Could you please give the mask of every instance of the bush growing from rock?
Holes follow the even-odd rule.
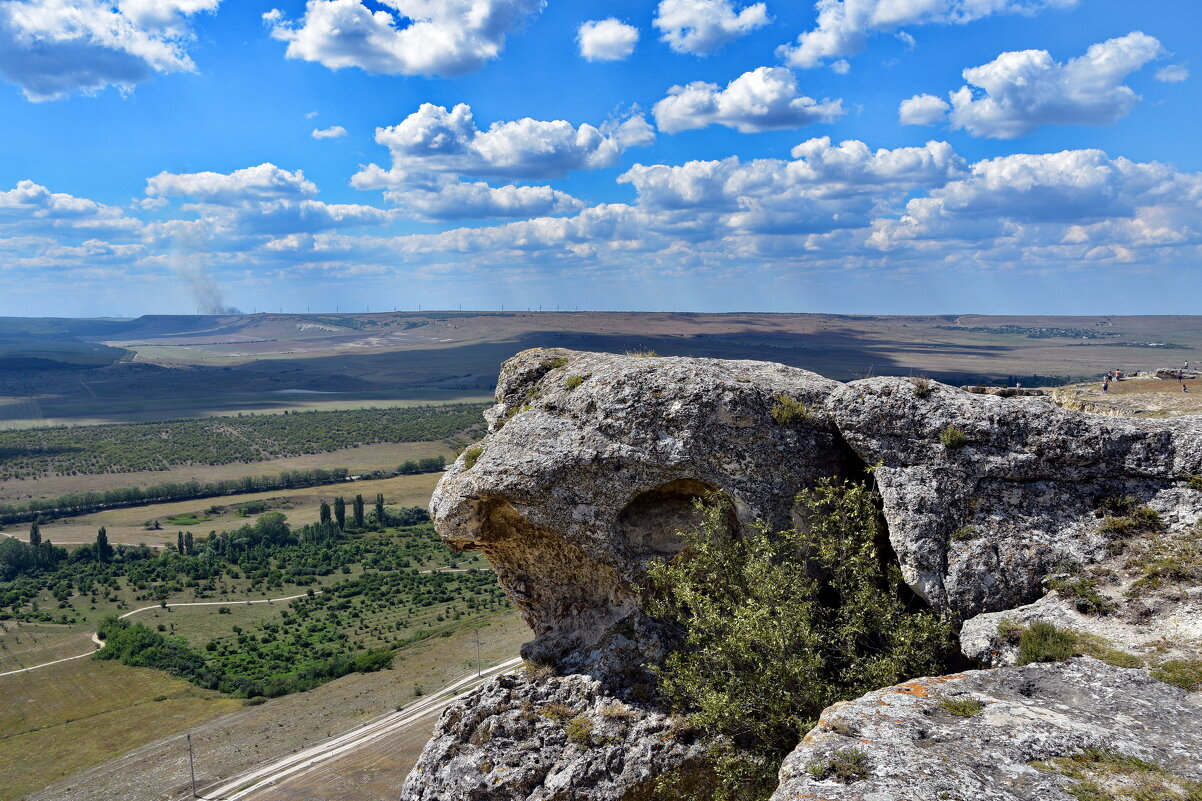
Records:
[[[981,702],[971,698],[945,698],[940,698],[940,705],[945,712],[954,716],[963,717],[973,717],[982,711],[985,705]]]
[[[939,432],[939,439],[941,443],[946,449],[951,450],[958,449],[966,445],[968,441],[965,433],[960,427],[949,423]]]
[[[570,719],[565,726],[565,732],[568,740],[572,743],[584,747],[592,746],[593,721],[585,715],[580,715]]]
[[[1040,621],[1033,623],[1021,633],[1019,643],[1019,658],[1016,664],[1021,666],[1038,662],[1048,662],[1063,661],[1077,655],[1077,641],[1073,632],[1059,628],[1049,623]]]
[[[813,778],[821,780],[831,778],[844,783],[851,783],[867,778],[869,774],[867,753],[860,749],[852,748],[836,750],[829,758],[807,766],[807,771]]]
[[[804,422],[810,418],[810,412],[805,403],[784,394],[776,396],[771,412],[773,419],[779,424],[783,425]]]
[[[1171,660],[1161,665],[1151,672],[1152,677],[1165,683],[1190,691],[1202,690],[1202,660]]]
[[[469,470],[474,467],[483,452],[483,448],[478,446],[473,446],[464,452],[464,459],[465,469]]]
[[[930,378],[923,376],[918,376],[910,379],[914,387],[914,394],[920,398],[924,398],[930,395],[934,390],[934,383]]]
[[[828,480],[797,497],[805,518],[805,527],[774,534],[760,525],[737,537],[731,535],[729,510],[720,502],[701,507],[702,524],[682,534],[687,549],[675,560],[655,562],[650,568],[647,607],[652,615],[678,623],[682,642],[659,670],[659,688],[673,708],[684,714],[705,740],[714,775],[713,798],[719,801],[749,801],[770,795],[780,762],[826,706],[911,677],[941,671],[949,648],[950,627],[934,613],[917,608],[905,588],[898,565],[884,562],[874,543],[880,533],[876,494],[864,485]]]

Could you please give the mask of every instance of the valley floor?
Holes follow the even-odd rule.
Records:
[[[45,668],[40,677],[16,688],[15,696],[32,691],[46,704],[55,692],[70,699],[86,684],[88,697],[104,693],[124,697],[119,709],[98,709],[87,726],[70,726],[78,718],[65,712],[61,722],[17,738],[0,738],[0,772],[6,777],[0,800],[13,801],[32,791],[27,801],[156,801],[188,795],[188,767],[184,733],[192,733],[198,786],[209,785],[312,745],[414,702],[417,686],[426,694],[474,671],[475,643],[472,631],[464,629],[447,638],[433,638],[399,650],[393,669],[367,674],[353,674],[314,689],[253,705],[207,692],[159,672],[85,660]],[[267,801],[315,799],[367,801],[394,797],[401,781],[414,764],[438,717],[432,716],[328,764],[328,769],[303,775],[253,799]],[[480,631],[482,661],[486,666],[513,657],[530,632],[515,611],[492,616]],[[130,691],[149,697],[135,705],[127,704]],[[56,781],[46,789],[39,776]]]

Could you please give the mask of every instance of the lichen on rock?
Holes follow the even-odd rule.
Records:
[[[842,385],[807,371],[764,362],[599,354],[537,348],[514,356],[502,368],[487,436],[461,456],[439,483],[431,507],[438,531],[452,547],[482,551],[534,633],[522,655],[559,675],[497,678],[447,709],[401,795],[405,801],[496,799],[607,801],[645,796],[656,776],[691,764],[700,751],[657,703],[650,666],[660,663],[673,643],[669,628],[643,612],[642,585],[650,560],[673,557],[682,546],[677,533],[697,523],[696,501],[715,493],[730,503],[732,537],[759,520],[778,532],[799,522],[794,498],[826,476],[868,477],[879,491],[888,538],[881,557],[896,558],[908,585],[931,607],[963,626],[964,652],[988,665],[1014,662],[997,628],[1006,613],[1026,622],[1072,622],[1083,637],[1176,656],[1137,631],[1139,626],[1192,632],[1199,582],[1171,569],[1164,545],[1151,572],[1177,576],[1170,591],[1118,597],[1137,580],[1111,586],[1079,584],[1075,600],[1067,583],[1048,596],[1049,576],[1090,576],[1157,538],[1198,537],[1202,492],[1189,478],[1202,475],[1202,419],[1116,419],[1056,408],[1045,397],[975,394],[922,379],[873,378]],[[1200,780],[1196,755],[1202,752],[1202,696],[1156,681],[1145,671],[1080,659],[917,680],[833,706],[783,767],[776,799],[1066,799],[1067,776],[1054,762],[1091,749],[1156,763],[1184,781]]]
[[[425,749],[402,794],[404,801],[593,801],[622,798],[628,791],[651,783],[665,765],[680,764],[697,755],[699,749],[668,715],[608,696],[598,680],[582,675],[534,677],[510,674],[493,680],[443,712],[429,746]]]
[[[1150,678],[1145,671],[1124,669],[1084,657],[1066,662],[917,679],[832,706],[781,767],[781,783],[771,801],[792,801],[805,798],[827,801],[895,801],[902,799],[978,801],[1069,801],[1081,797],[1065,790],[1077,782],[1048,767],[1056,760],[1085,753],[1129,757],[1157,767],[1163,776],[1196,783],[1202,778],[1202,694],[1186,692]],[[866,753],[866,777],[847,783],[816,777],[813,768],[845,748]],[[941,701],[970,698],[982,706],[975,715],[952,714]]]
[[[1168,527],[1188,527],[1202,516],[1202,493],[1186,489],[1179,477],[1202,471],[1202,422],[1196,419],[1148,420],[1106,418],[1054,408],[1040,398],[983,396],[936,384],[923,393],[907,378],[875,378],[839,386],[828,401],[841,434],[867,464],[879,465],[874,474],[883,502],[891,542],[908,583],[934,607],[961,619],[1033,601],[1044,593],[1043,578],[1067,564],[1085,565],[1100,561],[1123,532],[1105,528],[1099,506],[1109,496],[1130,496],[1161,515]],[[965,445],[951,450],[941,445],[938,434],[951,424],[964,431]]]

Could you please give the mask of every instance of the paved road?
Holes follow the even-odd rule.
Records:
[[[157,604],[133,610],[120,615],[118,619],[124,619],[136,614],[150,610],[163,608],[193,606],[231,606],[243,604],[251,604],[272,603],[291,600],[306,596],[308,592],[286,597],[248,601],[181,602],[177,603]],[[21,669],[0,673],[0,677],[26,672],[73,660],[91,656],[97,650],[104,647],[104,641],[100,640],[97,633],[92,633],[91,638],[97,648],[85,653]],[[319,590],[314,594],[320,594]]]
[[[515,657],[486,670],[480,677],[473,675],[453,683],[402,710],[385,715],[344,734],[241,775],[223,780],[220,784],[202,788],[198,792],[199,797],[211,801],[252,801],[256,793],[272,786],[283,779],[301,774],[351,750],[393,733],[424,718],[440,713],[445,707],[486,680],[517,666],[523,660]]]

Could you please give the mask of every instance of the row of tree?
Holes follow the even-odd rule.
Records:
[[[37,499],[15,504],[0,504],[0,524],[24,522],[41,518],[74,516],[93,513],[108,508],[117,508],[257,492],[318,486],[348,480],[348,471],[344,468],[292,470],[269,476],[252,476],[209,482],[168,482],[148,487],[130,487],[100,491],[82,491],[45,499]]]
[[[28,543],[10,536],[0,541],[0,581],[11,581],[20,576],[53,571],[65,560],[110,562],[114,555],[113,547],[108,541],[106,528],[100,527],[94,544],[81,545],[69,552],[65,548],[53,545],[50,540],[42,538],[39,525],[36,521],[31,524]]]
[[[208,482],[167,482],[147,487],[130,487],[99,491],[82,491],[44,499],[34,499],[20,503],[0,504],[0,525],[57,517],[65,517],[89,514],[105,509],[217,497],[238,494],[310,487],[341,482],[350,479],[347,468],[315,469],[289,470],[274,475],[252,476]],[[379,470],[357,477],[364,479],[379,479],[402,475],[439,472],[445,469],[445,457],[439,456],[405,461],[395,471]]]
[[[429,518],[421,507],[410,507],[393,510],[386,508],[383,493],[376,493],[374,507],[369,515],[366,511],[366,502],[362,494],[358,494],[351,500],[351,519],[348,527],[346,499],[340,496],[335,497],[332,504],[322,501],[319,511],[319,519],[322,524],[336,524],[339,529],[354,531],[377,530],[392,526],[408,526],[417,524]],[[421,514],[416,514],[414,510],[420,510]]]

